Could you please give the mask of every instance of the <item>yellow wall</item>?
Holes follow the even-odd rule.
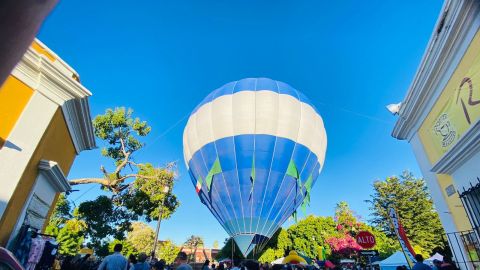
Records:
[[[25,107],[33,94],[33,90],[16,78],[10,75],[0,90],[0,150],[3,145],[7,139],[10,133]]]
[[[38,165],[41,159],[56,161],[66,176],[67,175],[76,155],[76,152],[60,107],[59,107],[49,124],[47,129],[41,140],[35,150],[14,192],[15,195],[9,201],[5,212],[0,221],[0,245],[6,245],[10,235],[12,233],[18,217],[35,182],[38,172]]]
[[[56,58],[49,50],[45,48],[36,41],[35,41],[31,44],[31,48],[35,50],[36,52],[45,56],[52,62],[56,60]]]
[[[432,132],[432,128],[435,124],[440,114],[448,112],[452,112],[451,104],[455,103],[455,106],[461,106],[461,104],[456,102],[459,86],[462,80],[466,77],[478,76],[478,74],[472,74],[472,67],[479,64],[480,40],[480,33],[478,31],[462,59],[453,73],[442,93],[421,126],[418,133],[425,152],[432,166],[455,144],[461,137],[466,130],[465,123],[460,123],[457,121],[464,121],[463,114],[461,120],[452,115],[448,115],[454,130],[456,130],[456,136],[453,143],[447,147],[440,147],[438,142],[439,138]],[[442,174],[436,174],[438,181],[441,188],[443,197],[448,206],[456,226],[459,231],[471,230],[472,228],[464,207],[458,195],[454,194],[448,198],[445,188],[453,184],[454,180],[450,175]],[[468,99],[468,91],[461,91],[462,98],[466,94]],[[477,91],[473,97],[475,99],[480,98]],[[476,88],[476,81],[473,86]],[[458,127],[464,127],[461,129]]]
[[[445,188],[453,184],[453,179],[451,176],[444,174],[437,174],[438,182],[442,191],[442,194],[449,208],[450,214],[451,214],[455,224],[458,231],[463,231],[472,230],[472,227],[468,218],[465,208],[464,208],[460,198],[459,198],[458,194],[454,194],[449,197],[446,193]]]
[[[473,82],[472,100],[480,100],[480,88],[479,90],[480,81],[476,80],[480,74],[478,74],[478,67],[480,64],[480,32],[477,32],[469,47],[448,82],[432,109],[422,124],[419,130],[419,134],[429,159],[432,164],[436,163],[454,144],[468,128],[469,124],[466,122],[460,100],[457,101],[457,94],[462,81],[466,77],[472,78]],[[445,109],[450,104],[455,105],[455,112],[459,112],[455,115],[449,115],[449,119],[456,133],[456,137],[453,143],[446,147],[441,147],[438,145],[439,137],[433,134],[432,129],[441,113],[446,113]],[[469,99],[469,88],[464,84],[460,97],[466,101]],[[467,108],[472,114],[474,109],[476,111],[480,110],[480,105],[471,106],[467,104]],[[474,122],[472,118],[472,124]],[[454,116],[459,115],[459,117]]]

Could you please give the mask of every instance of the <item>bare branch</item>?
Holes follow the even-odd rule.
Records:
[[[105,166],[101,165],[100,169],[106,178],[110,177],[109,176],[108,173],[104,167]]]
[[[125,152],[124,155],[124,160],[119,164],[115,170],[115,175],[116,173],[117,178],[120,178],[120,171],[127,165],[130,155],[130,153],[129,152]]]
[[[110,186],[110,181],[106,179],[102,178],[81,178],[77,179],[69,180],[70,185],[86,184],[91,183],[96,183],[100,184],[104,186]]]

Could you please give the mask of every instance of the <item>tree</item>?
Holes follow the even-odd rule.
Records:
[[[367,201],[370,205],[372,216],[371,222],[377,227],[391,237],[396,237],[392,231],[388,214],[388,209],[391,207],[395,208],[398,212],[399,217],[409,239],[416,250],[417,251],[430,254],[432,250],[437,247],[444,248],[442,237],[445,233],[441,225],[438,214],[434,209],[433,202],[423,179],[414,178],[410,172],[405,172],[399,177],[395,176],[389,177],[382,181],[377,181],[373,183],[374,192]]]
[[[319,258],[320,256],[321,247],[325,248],[327,254],[330,254],[330,247],[326,240],[336,233],[336,225],[334,219],[331,217],[318,217],[311,215],[293,225],[287,230],[289,238],[292,244],[291,247],[295,250],[300,251],[312,258]]]
[[[173,263],[177,255],[180,250],[180,248],[174,244],[171,240],[167,240],[161,242],[156,252],[156,253],[160,259],[164,259],[165,260],[167,264],[169,264]]]
[[[78,217],[77,213],[71,213],[71,207],[70,203],[63,192],[59,197],[58,200],[45,231],[46,233],[54,236],[59,243],[59,253],[65,255],[74,255],[78,253],[84,241],[84,237],[86,230],[86,223],[76,218]]]
[[[232,258],[232,253],[233,255],[233,259],[244,259],[244,257],[240,250],[233,239],[234,238],[226,238],[224,242],[224,245],[220,251],[217,255],[215,259],[219,260],[221,259],[228,258]]]
[[[269,263],[276,259],[283,257],[287,251],[291,248],[292,244],[291,240],[287,231],[282,228],[279,228],[269,241],[263,251],[260,252],[258,260],[263,263],[267,262]]]
[[[137,220],[141,217],[148,221],[158,219],[161,205],[162,219],[168,219],[180,204],[172,191],[176,174],[175,164],[171,163],[164,167],[157,167],[148,162],[139,163],[134,156],[145,146],[141,141],[152,129],[146,122],[132,116],[132,109],[118,108],[114,110],[110,109],[106,110],[105,114],[96,116],[93,122],[95,136],[105,144],[100,154],[113,162],[109,169],[101,164],[100,169],[101,177],[91,177],[69,180],[71,185],[95,183],[100,185],[101,189],[110,192],[109,196],[102,195],[94,200],[83,202],[79,207],[79,217],[87,226],[86,234],[92,247],[99,250],[105,246],[111,238],[123,240],[127,231],[131,230],[131,222]],[[168,187],[168,192],[164,192],[164,187]]]
[[[114,252],[114,248],[116,244],[121,244],[123,247],[121,253],[124,256],[128,258],[129,255],[132,254],[136,255],[139,253],[128,241],[124,240],[122,240],[114,239],[114,240],[108,243],[108,249],[109,253],[113,253]]]
[[[216,249],[220,248],[219,247],[219,244],[217,240],[214,240],[213,244],[213,248]]]
[[[360,245],[355,241],[354,237],[359,230],[362,224],[360,223],[359,218],[355,213],[351,210],[346,202],[339,202],[336,207],[334,219],[336,223],[335,227],[338,232],[329,237],[326,241],[329,245],[332,251],[332,254],[334,254],[338,257],[351,257],[357,253],[358,251],[362,249]]]
[[[84,222],[77,219],[73,219],[66,221],[64,227],[60,229],[58,234],[55,239],[60,243],[58,252],[63,255],[76,255],[81,248],[84,241],[84,233],[86,228],[86,224]]]
[[[133,222],[131,231],[127,233],[127,237],[126,240],[135,250],[139,252],[143,252],[147,254],[151,254],[155,238],[155,233],[153,229],[148,225],[144,223],[140,222]]]
[[[190,256],[189,260],[194,259],[191,261],[196,262],[196,252],[198,248],[198,247],[202,247],[204,246],[204,242],[202,238],[199,236],[191,235],[184,244],[184,247],[189,248],[191,252],[193,249],[193,253],[190,254]]]

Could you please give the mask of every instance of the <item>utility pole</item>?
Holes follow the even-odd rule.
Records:
[[[162,200],[162,202],[159,206],[159,213],[156,230],[154,242],[151,259],[153,260],[155,258],[155,254],[158,243],[158,239],[161,222],[161,221],[165,199],[169,191],[169,187],[167,186],[165,186],[163,190],[164,196]]]

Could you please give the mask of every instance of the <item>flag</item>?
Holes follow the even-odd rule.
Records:
[[[396,234],[408,264],[411,269],[413,266],[415,262],[416,264],[416,261],[414,257],[415,256],[415,252],[412,247],[407,237],[403,227],[400,222],[399,218],[395,209],[390,207],[389,212],[389,216]]]
[[[199,178],[197,180],[196,186],[196,190],[197,194],[201,191],[203,179],[202,179],[200,175]]]
[[[287,169],[286,175],[288,175],[298,180],[299,178],[299,173],[297,168],[294,163],[293,159],[291,159]]]
[[[222,172],[222,170],[218,156],[215,161],[210,170],[205,178],[205,180],[207,187],[209,191],[211,190],[212,180],[213,180],[213,176]]]
[[[297,221],[297,211],[296,210],[292,213],[292,217],[295,221],[296,223]]]

